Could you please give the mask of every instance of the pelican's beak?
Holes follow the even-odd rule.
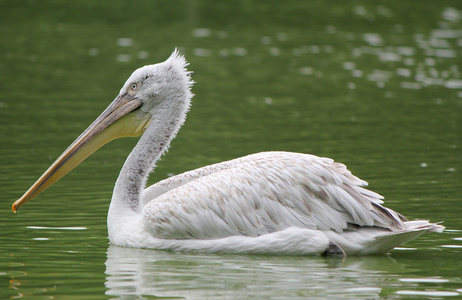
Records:
[[[105,111],[77,138],[33,185],[25,194],[12,205],[12,209],[15,213],[20,207],[46,189],[69,172],[102,146],[112,140],[120,137],[139,136],[144,132],[148,125],[151,118],[150,114],[139,109],[142,105],[142,100],[130,97],[126,95],[122,95],[117,97]]]

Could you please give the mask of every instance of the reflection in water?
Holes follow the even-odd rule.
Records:
[[[231,296],[235,297],[251,295],[258,298],[281,297],[336,297],[340,296],[378,298],[383,295],[385,287],[398,283],[397,275],[404,270],[404,265],[396,262],[388,256],[366,257],[357,258],[349,257],[344,260],[320,257],[257,256],[179,253],[154,250],[124,248],[111,245],[107,251],[106,272],[107,295],[116,296],[127,296],[143,298],[147,296],[166,297],[183,297],[191,299],[199,299]]]

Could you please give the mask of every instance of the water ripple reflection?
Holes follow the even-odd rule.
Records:
[[[120,297],[151,296],[166,298],[183,297],[189,299],[211,299],[230,296],[238,298],[251,296],[257,298],[266,299],[320,297],[340,297],[377,299],[390,294],[404,294],[412,288],[418,293],[419,284],[432,284],[440,285],[450,281],[439,278],[400,278],[400,273],[405,272],[406,265],[395,261],[388,256],[355,258],[349,257],[345,260],[319,257],[251,256],[208,254],[191,254],[139,249],[123,248],[111,245],[107,251],[106,272],[107,295]],[[448,291],[438,293],[457,293]]]

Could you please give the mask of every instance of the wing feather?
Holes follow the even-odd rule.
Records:
[[[147,203],[147,198],[155,196],[143,209],[143,219],[145,228],[154,236],[165,238],[197,238],[205,239],[226,237],[234,235],[249,236],[256,236],[293,227],[335,231],[340,232],[351,228],[350,224],[361,226],[378,226],[393,230],[400,229],[403,225],[399,215],[393,211],[380,205],[382,197],[361,187],[367,183],[352,175],[343,164],[336,163],[331,160],[310,155],[284,152],[265,152],[195,170],[167,179],[147,189],[143,194],[143,201]]]

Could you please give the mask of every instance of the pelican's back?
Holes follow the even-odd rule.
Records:
[[[348,238],[335,240],[335,236],[343,237],[351,236],[357,239],[376,239],[377,235],[407,231],[405,218],[392,210],[382,206],[382,196],[361,187],[367,183],[350,174],[344,165],[334,162],[330,159],[303,154],[284,152],[264,152],[194,170],[162,181],[148,188],[143,194],[143,201],[151,200],[143,209],[144,226],[153,236],[165,239],[218,239],[233,236],[256,237],[288,229],[292,227],[327,232],[331,240],[348,248]],[[393,242],[383,246],[388,249]],[[401,237],[395,241],[401,245]],[[388,241],[394,239],[387,236]]]

